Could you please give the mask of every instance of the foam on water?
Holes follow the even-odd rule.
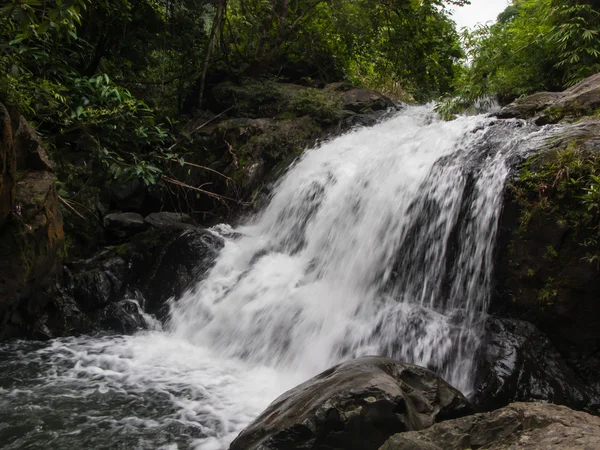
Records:
[[[495,239],[502,194],[511,158],[537,146],[545,131],[517,121],[497,121],[481,116],[460,118],[452,122],[440,122],[428,107],[414,107],[375,127],[357,130],[306,152],[279,183],[267,208],[233,233],[224,226],[215,229],[226,241],[213,269],[185,296],[172,304],[172,316],[167,330],[141,333],[134,336],[93,336],[55,340],[49,343],[13,343],[0,346],[0,441],[5,448],[107,448],[222,449],[281,392],[341,360],[364,354],[385,355],[428,366],[467,394],[473,389],[473,358],[479,345],[490,293]]]

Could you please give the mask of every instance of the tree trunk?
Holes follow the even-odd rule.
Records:
[[[204,93],[206,81],[206,77],[216,42],[217,42],[217,36],[220,29],[221,31],[221,26],[225,12],[226,6],[226,0],[218,0],[214,20],[211,29],[204,62],[199,85],[198,107],[201,108],[204,100]]]

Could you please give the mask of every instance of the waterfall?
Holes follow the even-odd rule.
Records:
[[[194,289],[172,305],[171,331],[177,336],[230,357],[301,373],[314,374],[342,360],[367,354],[384,355],[430,367],[468,395],[472,388],[473,360],[482,336],[482,328],[490,294],[494,244],[509,159],[528,149],[527,140],[539,131],[515,121],[496,122],[483,116],[463,117],[449,123],[438,120],[429,107],[410,107],[396,117],[374,127],[357,130],[306,152],[276,186],[268,207],[247,224],[235,230],[239,236],[228,240],[212,271]]]
[[[505,183],[513,160],[539,146],[547,131],[518,120],[497,120],[483,116],[461,117],[451,122],[440,121],[429,106],[410,107],[374,127],[358,129],[306,151],[274,188],[268,206],[240,227],[219,226],[212,230],[226,240],[213,268],[182,298],[172,300],[170,322],[165,331],[153,330],[130,336],[101,335],[56,339],[46,343],[19,342],[0,345],[0,440],[7,449],[54,447],[125,448],[224,450],[237,434],[279,394],[334,364],[359,355],[384,355],[429,367],[467,395],[473,390],[474,361],[481,342],[492,282],[494,248]]]

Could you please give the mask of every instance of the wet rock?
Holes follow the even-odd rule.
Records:
[[[99,328],[116,332],[122,334],[131,334],[149,327],[149,323],[146,316],[137,300],[128,298],[120,301],[112,303],[97,313],[93,315],[93,321]]]
[[[178,213],[170,212],[159,212],[150,214],[144,218],[144,222],[151,228],[167,228],[173,226],[184,228],[188,228],[192,222],[192,218],[187,214]]]
[[[438,423],[427,429],[420,431],[413,431],[394,435],[379,450],[457,450],[482,448],[493,450],[525,449],[529,450],[566,449],[575,449],[588,450],[600,448],[600,418],[581,412],[577,412],[563,406],[535,403],[515,403],[496,411],[479,414]]]
[[[427,369],[381,357],[364,357],[343,363],[326,371],[280,396],[231,443],[230,450],[319,449],[349,449],[364,450],[377,449],[394,433],[426,428],[437,422],[467,415],[474,412],[463,395]]]
[[[600,276],[594,256],[600,254],[600,244],[597,239],[597,213],[590,213],[582,198],[586,193],[586,178],[595,173],[595,164],[581,161],[598,161],[600,122],[594,118],[568,125],[561,125],[560,134],[553,137],[549,147],[528,158],[522,170],[516,170],[506,192],[499,230],[498,255],[496,262],[496,282],[490,311],[498,316],[516,318],[533,323],[550,341],[562,359],[592,392],[600,392],[600,304],[597,300],[600,293]]]
[[[541,125],[551,123],[555,123],[566,117],[578,117],[593,113],[600,105],[600,74],[596,74],[560,93],[552,92],[541,92],[517,100],[500,111],[497,116],[503,118],[521,118],[526,119],[534,117],[537,123]]]
[[[82,310],[92,318],[97,327],[115,330],[130,330],[145,326],[131,310],[131,305],[113,306],[126,298],[131,298],[133,292],[138,294],[138,303],[142,310],[164,321],[168,312],[167,299],[180,297],[186,290],[199,281],[210,268],[223,244],[222,238],[206,230],[192,227],[183,230],[178,225],[146,231],[136,236],[129,242],[112,248],[85,264],[72,277],[72,289],[74,298]],[[122,324],[118,326],[119,318],[125,319]]]
[[[116,213],[110,214],[104,217],[104,225],[109,233],[113,236],[121,239],[129,237],[145,230],[147,225],[144,221],[144,219],[140,214],[132,212],[127,213]]]
[[[112,257],[96,268],[76,274],[73,281],[73,294],[76,301],[84,311],[93,311],[103,306],[115,301],[123,296],[124,288],[124,282],[128,268],[126,261],[120,257]]]
[[[589,412],[599,413],[600,396],[571,369],[546,336],[541,333],[535,326],[527,322],[511,319],[491,318],[486,325],[487,338],[482,348],[482,353],[479,357],[480,370],[479,389],[471,400],[479,410],[491,411],[517,401],[541,401],[564,405],[577,410],[585,409]]]

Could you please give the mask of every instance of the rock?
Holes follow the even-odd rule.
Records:
[[[128,268],[126,261],[120,257],[112,257],[103,263],[98,267],[88,271],[81,272],[75,276],[73,290],[73,295],[77,303],[84,312],[90,312],[122,298],[124,291],[124,282]]]
[[[182,229],[191,227],[192,219],[188,214],[177,213],[171,212],[159,212],[150,214],[144,218],[144,222],[151,228],[167,228],[173,226],[181,227]]]
[[[500,222],[494,294],[489,311],[498,316],[521,319],[532,323],[547,336],[564,361],[591,392],[600,392],[600,316],[600,280],[597,262],[591,256],[600,254],[600,243],[597,239],[597,216],[589,211],[581,199],[586,193],[587,182],[574,182],[573,179],[584,180],[596,171],[595,164],[587,161],[597,161],[600,148],[600,121],[594,119],[561,126],[561,133],[553,137],[550,146],[527,158],[523,170],[517,171],[506,191],[503,210]]]
[[[144,311],[155,315],[160,319],[165,319],[167,311],[166,301],[171,298],[178,299],[188,289],[200,281],[212,266],[219,252],[223,246],[223,239],[211,232],[200,228],[193,228],[181,231],[176,227],[164,231],[163,236],[171,234],[171,238],[156,242],[153,252],[149,252],[145,249],[133,250],[130,261],[131,269],[126,282],[130,288],[134,287],[142,293],[145,300],[144,305]]]
[[[600,105],[600,73],[591,76],[561,93],[551,92],[542,92],[521,98],[502,109],[497,115],[502,118],[521,118],[525,119],[535,117],[536,123],[541,124],[555,123],[564,118],[570,116],[577,117],[593,113]]]
[[[527,322],[512,319],[490,318],[486,326],[487,337],[479,357],[479,372],[478,390],[471,400],[479,410],[490,411],[518,401],[542,401],[564,405],[577,410],[586,409],[590,412],[596,413],[600,412],[600,396],[577,375],[566,363],[549,340],[533,325]]]
[[[341,100],[343,109],[358,113],[366,113],[383,110],[388,108],[395,107],[395,103],[391,99],[376,91],[363,88],[355,88],[345,91],[341,96]]]
[[[140,214],[132,212],[127,213],[116,213],[110,214],[104,217],[104,225],[111,235],[120,239],[127,238],[145,230],[147,225],[144,221],[144,219]]]
[[[50,161],[36,133],[13,107],[10,111],[0,105],[0,326],[0,339],[15,337],[33,337],[39,339],[53,337],[53,327],[71,330],[81,325],[81,315],[74,304],[67,299],[59,298],[62,275],[62,260],[64,253],[64,241],[63,220],[55,185],[54,175],[50,172],[54,166]]]
[[[93,321],[99,329],[113,331],[120,334],[132,334],[143,329],[147,329],[155,324],[148,321],[145,314],[142,309],[137,300],[127,298],[120,301],[111,303],[105,308],[93,315]]]
[[[437,422],[467,415],[474,411],[462,394],[427,369],[381,357],[363,357],[340,364],[285,393],[277,399],[233,441],[229,450],[320,449],[347,449],[366,450],[377,449],[394,433],[426,428]]]
[[[537,114],[545,110],[546,108],[555,103],[562,97],[562,93],[552,92],[540,92],[529,96],[523,97],[508,105],[495,115],[500,118],[521,118],[525,119],[533,117]]]
[[[483,448],[491,450],[522,450],[573,449],[590,450],[600,448],[600,418],[581,412],[577,412],[563,406],[535,403],[515,403],[496,411],[479,414],[438,423],[425,430],[396,434],[381,446],[380,450],[457,450]]]
[[[146,322],[130,303],[121,303],[125,299],[136,298],[142,310],[164,321],[168,312],[167,299],[178,298],[210,269],[223,243],[222,238],[206,230],[192,227],[183,229],[177,223],[175,226],[153,229],[137,235],[129,242],[112,248],[92,260],[85,263],[72,277],[71,287],[74,298],[81,310],[85,312],[99,328],[124,332],[146,326]]]
[[[18,182],[15,189],[15,203],[17,211],[3,228],[0,234],[0,245],[2,256],[0,260],[0,303],[11,303],[22,297],[26,297],[37,290],[52,287],[62,271],[60,254],[64,244],[64,236],[62,224],[62,217],[58,204],[53,175],[48,172],[27,172]]]
[[[38,171],[54,171],[56,167],[53,161],[51,161],[39,137],[35,131],[28,123],[22,115],[19,119],[19,124],[14,137],[14,143],[18,159],[17,164],[19,168],[26,168]]]

